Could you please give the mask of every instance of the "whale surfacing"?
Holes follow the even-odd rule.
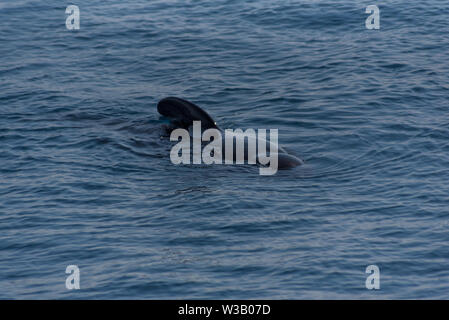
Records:
[[[220,131],[223,140],[220,144],[223,149],[219,151],[223,156],[228,154],[225,150],[225,137],[227,133],[222,130],[208,113],[196,105],[186,100],[175,97],[168,97],[159,101],[157,108],[158,112],[165,117],[169,118],[171,122],[169,127],[165,128],[170,132],[179,128],[189,130],[194,126],[194,122],[200,121],[201,126],[201,130],[216,129]],[[273,143],[270,141],[262,140],[267,144],[262,150],[276,150],[277,156],[277,168],[284,169],[293,168],[304,163],[297,157],[288,153],[281,147],[276,144],[273,149]],[[248,147],[251,138],[247,136],[248,142],[243,145],[244,159],[250,163],[256,163],[260,165],[267,165],[264,162],[259,160],[261,155],[257,153],[256,149]],[[236,152],[237,144],[233,144],[232,161],[236,160],[235,156]],[[257,158],[255,162],[250,161]],[[271,156],[275,155],[272,152]]]
[[[201,121],[202,127],[205,129],[214,128],[218,129],[218,127],[213,119],[203,110],[199,107],[189,101],[174,97],[168,97],[159,101],[157,108],[158,112],[162,115],[166,117],[171,119],[173,124],[177,127],[188,129],[193,123],[193,121]]]

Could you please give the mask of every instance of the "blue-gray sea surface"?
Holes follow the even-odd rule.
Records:
[[[215,298],[332,299],[449,298],[449,2],[437,0],[419,1],[278,1],[272,0],[160,1],[55,1],[2,0],[0,4],[0,298],[33,299],[148,299]],[[156,109],[157,101],[166,96],[178,96],[200,105],[224,128],[277,128],[281,145],[306,161],[305,165],[270,176],[259,176],[259,167],[248,165],[172,165],[169,155],[173,142],[161,137],[162,120]],[[80,30],[67,30],[65,9],[71,3],[80,7]],[[380,5],[380,30],[368,30],[365,25],[367,5]],[[66,290],[67,265],[79,266],[81,290]],[[380,290],[366,290],[367,265],[380,267]]]

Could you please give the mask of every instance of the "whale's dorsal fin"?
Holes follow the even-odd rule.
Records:
[[[192,103],[186,100],[174,97],[168,97],[159,101],[157,108],[158,112],[162,115],[171,119],[178,126],[186,128],[192,125],[193,121],[201,121],[201,125],[203,129],[218,128],[214,120],[203,110],[199,107]]]

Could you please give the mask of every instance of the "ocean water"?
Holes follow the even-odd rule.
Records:
[[[278,1],[274,0],[160,1],[54,1],[1,0],[0,9],[0,299],[346,299],[449,299],[449,2],[439,0],[417,1]],[[270,176],[260,176],[257,166],[223,166],[173,165],[168,156],[173,143],[160,136],[163,121],[155,109],[158,101],[169,95],[190,100],[205,109],[224,128],[278,128],[280,142],[286,149],[305,160],[305,165]],[[365,29],[366,5],[380,5],[380,30]],[[66,30],[67,4],[80,6],[80,30]],[[77,265],[80,270],[80,290],[66,290],[66,266]],[[366,290],[367,265],[380,267],[380,290]]]

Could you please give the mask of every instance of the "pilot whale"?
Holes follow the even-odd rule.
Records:
[[[224,149],[226,144],[225,141],[226,132],[221,129],[208,113],[193,103],[183,99],[175,97],[168,97],[159,101],[157,105],[157,110],[161,115],[170,119],[170,125],[164,127],[169,134],[174,130],[179,129],[191,130],[195,130],[199,120],[201,130],[216,129],[221,132],[223,141],[219,144],[223,147],[222,155],[225,155],[225,163],[229,163],[226,158],[228,154]],[[276,150],[277,162],[277,168],[282,169],[289,169],[303,164],[303,160],[289,153],[275,142],[264,140],[266,144],[265,150]],[[256,149],[249,148],[251,137],[244,134],[247,139],[248,143],[244,145],[244,161],[252,160],[258,164],[266,165],[267,163],[260,160],[262,158]],[[230,161],[236,161],[236,150],[237,144],[233,144],[233,150]],[[234,136],[237,138],[239,133]]]

